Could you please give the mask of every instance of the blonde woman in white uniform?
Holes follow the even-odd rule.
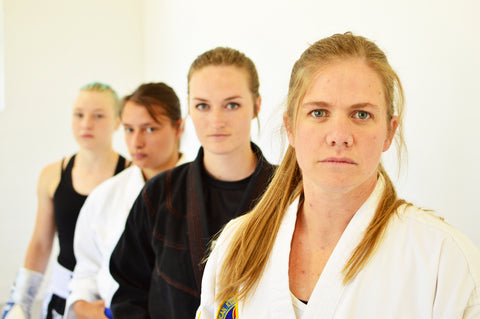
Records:
[[[198,318],[456,318],[480,318],[480,251],[464,235],[435,216],[397,198],[394,186],[380,163],[381,154],[389,149],[395,134],[402,145],[403,90],[399,78],[390,66],[384,53],[372,42],[362,37],[346,33],[331,36],[315,43],[307,49],[293,67],[284,121],[290,146],[274,178],[262,199],[252,212],[229,223],[219,238],[205,268]]]

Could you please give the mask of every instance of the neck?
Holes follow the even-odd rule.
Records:
[[[92,171],[99,169],[103,169],[104,167],[109,165],[112,161],[116,161],[118,157],[118,153],[114,151],[112,147],[107,147],[109,148],[97,149],[96,150],[80,149],[77,153],[75,161],[75,165],[77,165]]]
[[[204,158],[203,163],[206,170],[210,175],[219,180],[226,181],[236,181],[244,179],[250,176],[254,171],[258,160],[249,143],[248,145],[232,153],[219,155],[210,153],[204,150]]]
[[[174,168],[177,164],[182,154],[177,152],[174,152],[170,158],[160,166],[159,167],[151,168],[145,168],[141,169],[145,181],[147,181],[151,178],[160,173],[167,170]]]
[[[344,193],[337,193],[317,191],[313,190],[309,185],[304,185],[304,194],[305,198],[302,209],[299,214],[301,218],[313,233],[322,234],[324,237],[339,238],[344,231],[355,214],[371,194],[375,187],[376,183],[376,173],[374,178],[370,179],[360,186]]]

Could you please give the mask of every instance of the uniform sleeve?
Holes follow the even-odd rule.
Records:
[[[71,319],[76,317],[73,311],[73,306],[76,301],[83,300],[90,302],[100,299],[96,277],[100,269],[102,260],[102,256],[95,241],[96,237],[92,226],[92,221],[99,212],[96,209],[99,205],[98,199],[103,198],[93,191],[85,202],[80,212],[75,229],[74,242],[74,250],[77,263],[74,270],[72,279],[69,285],[70,294],[66,302],[65,319]]]
[[[147,208],[146,201],[149,202],[145,188],[136,200],[128,217],[124,231],[112,254],[110,261],[110,273],[120,286],[112,298],[111,307],[114,318],[119,319],[126,318],[131,319],[150,318],[148,308],[149,291],[152,273],[154,267],[155,255],[151,245],[152,223],[151,211]]]
[[[443,244],[441,257],[439,261],[437,283],[435,295],[434,312],[434,318],[451,318],[476,319],[480,318],[480,250],[471,243],[468,239],[464,239],[462,233],[462,237],[456,239],[448,238]]]

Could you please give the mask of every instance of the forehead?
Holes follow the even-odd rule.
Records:
[[[155,114],[154,112],[155,117],[152,116],[147,108],[143,105],[137,103],[133,101],[126,101],[123,112],[121,118],[123,123],[142,122],[163,122],[170,121],[170,119],[163,108],[159,106],[154,108]]]
[[[384,88],[381,78],[376,71],[360,58],[353,58],[349,59],[335,61],[321,67],[315,72],[301,104],[312,102],[323,102],[334,105],[351,105],[361,103],[368,103],[386,106]]]
[[[193,73],[189,84],[190,94],[200,93],[209,94],[221,92],[225,91],[225,93],[233,91],[241,91],[243,92],[248,91],[248,75],[245,69],[234,66],[219,66],[209,65],[198,70]]]
[[[83,109],[87,108],[90,109],[95,108],[93,109],[113,110],[115,101],[113,97],[107,92],[84,91],[80,91],[76,100],[75,99],[74,107]]]

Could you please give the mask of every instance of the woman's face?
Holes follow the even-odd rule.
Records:
[[[234,66],[207,66],[193,73],[189,85],[189,112],[196,130],[197,136],[206,154],[219,155],[237,154],[250,148],[250,135],[251,121],[255,116],[254,107],[259,111],[260,102],[258,97],[254,106],[254,101],[248,85],[248,76],[245,71]]]
[[[383,86],[379,75],[361,59],[353,58],[328,64],[319,70],[299,107],[294,131],[287,127],[289,142],[295,149],[298,163],[302,171],[304,186],[323,192],[339,192],[346,193],[355,189],[375,185],[377,168],[380,162],[381,154],[389,148],[397,126],[396,118],[387,121],[387,106]]]
[[[119,119],[115,116],[114,103],[114,99],[109,93],[85,91],[80,92],[74,104],[72,122],[72,128],[75,139],[81,148],[94,149],[109,147],[111,146],[113,134],[119,125]]]
[[[150,177],[160,172],[175,166],[178,153],[178,142],[182,132],[180,123],[173,124],[168,116],[164,115],[158,115],[155,121],[144,106],[138,104],[132,101],[126,101],[122,115],[122,123],[124,128],[126,143],[133,162],[144,171],[145,176]]]

